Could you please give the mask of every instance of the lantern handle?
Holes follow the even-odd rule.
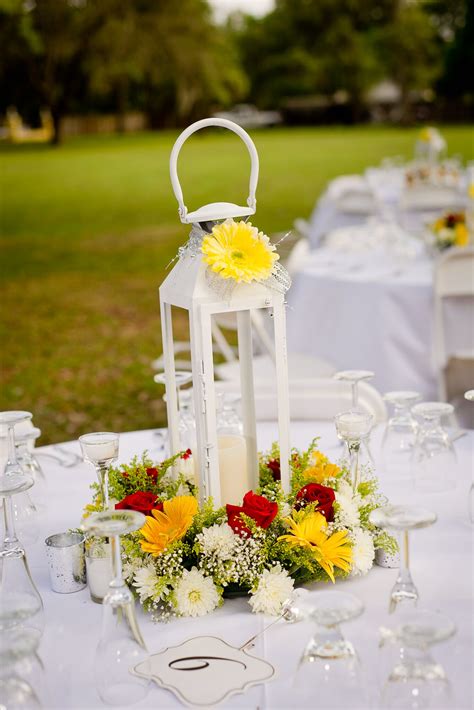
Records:
[[[258,181],[259,169],[259,160],[257,151],[254,143],[247,132],[240,126],[232,121],[221,118],[207,118],[196,122],[187,127],[179,136],[176,141],[171,152],[170,159],[170,175],[173,191],[178,202],[179,206],[179,214],[182,222],[187,222],[187,218],[188,210],[184,203],[184,198],[177,171],[177,162],[179,153],[185,141],[194,133],[202,128],[211,127],[220,127],[225,128],[235,133],[242,139],[246,146],[250,155],[251,163],[251,167],[249,183],[249,195],[247,199],[248,208],[239,208],[250,214],[254,214],[256,207],[256,199],[255,195]]]

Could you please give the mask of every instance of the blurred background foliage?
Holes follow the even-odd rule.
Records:
[[[331,97],[335,105],[334,120],[355,121],[366,118],[366,92],[379,80],[390,79],[401,90],[401,122],[413,120],[413,91],[432,104],[435,97],[440,118],[465,120],[474,104],[474,3],[470,0],[276,0],[274,10],[261,19],[234,12],[224,25],[216,25],[207,0],[85,0],[0,0],[0,40],[3,55],[0,71],[0,113],[12,104],[32,123],[40,106],[50,107],[56,128],[55,141],[60,139],[60,119],[67,113],[114,112],[123,117],[128,110],[145,111],[150,128],[182,125],[239,101],[250,101],[260,108],[283,108],[294,98]],[[338,103],[346,107],[337,112]]]

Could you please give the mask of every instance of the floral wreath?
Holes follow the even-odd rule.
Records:
[[[259,456],[259,486],[255,492],[247,491],[240,506],[228,504],[215,510],[211,499],[199,507],[194,476],[194,462],[190,449],[158,464],[152,462],[147,453],[125,465],[109,470],[109,492],[115,508],[137,510],[147,515],[142,529],[121,538],[125,579],[153,620],[163,620],[173,616],[203,616],[221,605],[226,597],[248,596],[252,611],[276,616],[296,586],[311,582],[332,582],[350,575],[364,575],[371,569],[377,547],[392,553],[398,548],[395,540],[369,522],[369,513],[387,501],[378,491],[378,483],[369,470],[365,470],[357,490],[353,492],[346,463],[334,464],[319,450],[316,438],[305,452],[293,450],[291,458],[291,492],[286,496],[280,485],[280,462],[278,445],[274,444],[269,453]],[[95,494],[91,505],[86,506],[85,515],[102,508],[98,484],[91,484]]]

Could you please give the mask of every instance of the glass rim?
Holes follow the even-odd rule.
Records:
[[[103,439],[99,441],[91,441],[90,438],[95,437],[108,437],[108,441],[114,441],[115,439],[119,440],[119,433],[107,431],[109,432],[101,431],[103,432],[92,432],[84,434],[78,437],[78,441],[90,445],[102,445],[105,443]]]

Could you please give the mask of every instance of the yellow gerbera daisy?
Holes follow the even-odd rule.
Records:
[[[351,567],[352,551],[347,539],[347,531],[339,531],[330,536],[326,535],[325,531],[327,526],[326,520],[322,514],[318,512],[305,513],[302,511],[293,513],[293,517],[284,519],[289,527],[289,534],[277,538],[292,545],[296,545],[310,549],[317,561],[329,576],[333,583],[335,582],[334,567],[337,567],[348,573]]]
[[[238,282],[250,282],[254,280],[261,281],[267,279],[271,274],[275,263],[279,258],[274,246],[270,243],[269,238],[248,222],[230,220],[214,226],[210,235],[203,238],[202,247],[205,263],[223,278],[231,278]]]
[[[454,228],[455,234],[455,245],[459,247],[464,247],[468,245],[469,241],[469,235],[467,227],[464,223],[457,223]]]
[[[148,552],[155,556],[159,555],[173,542],[182,538],[191,525],[198,508],[197,500],[192,496],[179,496],[163,502],[163,512],[158,510],[152,510],[152,516],[147,516],[146,521],[140,531],[145,539],[139,541],[143,551]]]

